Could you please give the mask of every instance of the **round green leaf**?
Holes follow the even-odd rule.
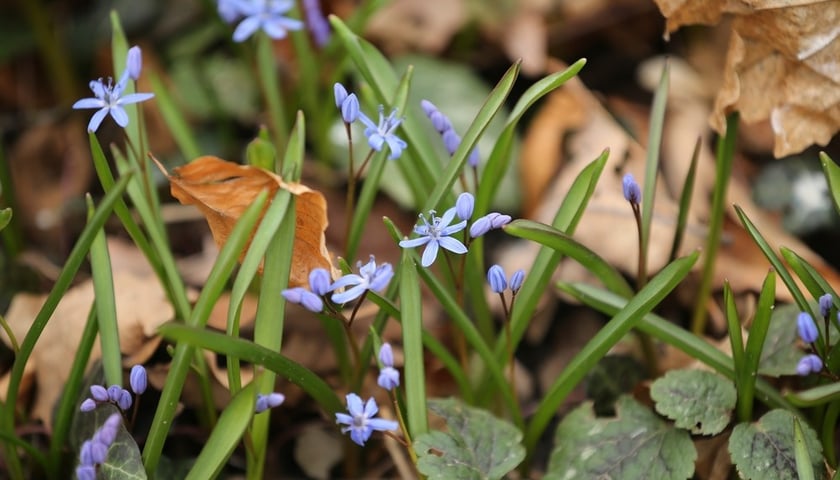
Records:
[[[445,419],[449,429],[446,433],[436,431],[421,435],[416,438],[413,445],[418,457],[417,466],[419,471],[431,480],[440,479],[500,479],[515,468],[525,458],[525,449],[521,444],[522,434],[517,428],[508,422],[496,418],[484,410],[467,406],[455,399],[435,399],[428,402],[429,409]]]
[[[694,464],[697,454],[688,432],[674,428],[631,397],[622,395],[616,404],[617,417],[613,418],[595,418],[591,402],[585,403],[567,415],[558,427],[555,436],[555,448],[551,455],[546,480],[556,480],[572,478],[596,478],[678,480],[689,478],[694,474]]]
[[[693,434],[712,435],[720,433],[730,422],[731,413],[735,406],[737,397],[736,390],[731,381],[713,372],[697,370],[671,370],[664,376],[658,379],[651,385],[650,394],[655,403],[657,412],[675,421],[677,427],[690,430]]]
[[[793,480],[798,478],[795,456],[794,416],[786,410],[775,409],[762,416],[757,422],[750,424],[743,423],[736,426],[729,439],[729,452],[741,478],[761,480],[770,478],[778,480]],[[823,471],[822,447],[817,438],[816,434],[804,421],[801,425],[806,447],[817,478],[824,478]]]

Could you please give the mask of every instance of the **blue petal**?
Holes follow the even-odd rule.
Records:
[[[376,131],[377,127],[370,118],[366,116],[363,112],[359,111],[359,118],[361,121],[367,128],[365,132],[365,136],[370,135],[368,132],[368,129],[372,131]]]
[[[410,239],[406,239],[399,242],[399,246],[403,248],[412,248],[424,245],[430,241],[431,237],[427,236],[423,236],[418,238]]]
[[[262,30],[271,38],[277,40],[285,38],[287,35],[287,30],[278,22],[272,19],[262,23]]]
[[[96,112],[92,117],[89,123],[88,128],[88,132],[95,132],[98,128],[104,119],[107,114],[108,114],[109,110],[108,108],[103,108]]]
[[[250,16],[241,21],[233,33],[233,40],[236,42],[242,42],[254,34],[260,27],[262,23],[260,17],[255,15],[256,16]]]
[[[438,240],[440,245],[440,246],[456,254],[463,254],[467,252],[467,249],[463,243],[456,239],[451,237],[442,237]]]
[[[391,152],[390,159],[394,159],[399,158],[401,154],[403,149],[406,148],[407,144],[399,138],[393,135],[389,135],[385,137],[385,138]]]
[[[428,267],[433,264],[435,260],[438,253],[439,246],[438,245],[438,241],[431,241],[426,248],[423,253],[421,261],[421,265],[424,267]]]
[[[465,220],[457,224],[451,225],[442,229],[440,233],[441,236],[448,236],[453,234],[462,230],[466,227],[467,221]]]
[[[120,98],[118,104],[130,104],[145,101],[154,97],[154,93],[133,93]]]
[[[353,422],[353,417],[349,415],[342,413],[335,413],[336,421],[336,423],[340,424],[351,425]]]
[[[364,413],[365,417],[369,419],[376,415],[378,411],[378,406],[374,398],[370,397],[365,405]]]
[[[364,444],[369,438],[372,433],[372,429],[368,427],[364,427],[362,428],[355,428],[351,430],[351,439],[360,446],[364,446]]]
[[[366,281],[365,283],[357,285],[345,291],[340,293],[336,293],[331,296],[332,301],[337,304],[343,304],[355,299],[359,297],[367,290],[367,286]]]
[[[364,279],[358,275],[354,274],[347,274],[340,278],[329,287],[330,290],[335,290],[350,285],[357,285],[364,282]]]
[[[104,98],[106,90],[105,86],[101,79],[99,80],[90,81],[89,86],[96,97],[100,99]]]
[[[76,101],[71,108],[76,109],[80,109],[101,108],[105,107],[105,103],[103,100],[96,98],[87,98]]]
[[[363,414],[363,406],[361,398],[357,394],[353,393],[349,393],[346,395],[346,399],[349,413],[354,416]]]
[[[119,126],[124,128],[128,125],[129,119],[128,115],[124,109],[121,106],[117,105],[110,108],[110,113],[112,117]]]
[[[367,425],[371,430],[384,431],[393,431],[399,429],[399,424],[395,421],[377,418],[368,420]]]
[[[439,223],[439,227],[442,235],[448,235],[443,232],[450,224],[454,218],[458,210],[454,207],[450,207],[444,214],[441,218]]]
[[[377,133],[372,133],[368,138],[368,143],[371,148],[377,151],[381,151],[382,147],[385,143],[385,139],[382,135]]]

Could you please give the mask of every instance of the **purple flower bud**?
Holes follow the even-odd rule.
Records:
[[[497,229],[511,222],[512,219],[510,215],[503,214],[499,214],[491,219],[491,229]]]
[[[83,412],[88,412],[92,411],[96,409],[97,405],[96,401],[90,398],[86,398],[82,403],[80,407],[80,411]]]
[[[123,389],[118,385],[113,385],[107,388],[107,392],[108,396],[108,400],[113,403],[117,403],[121,396]]]
[[[324,295],[330,291],[331,278],[329,273],[326,269],[320,268],[315,268],[310,272],[309,281],[311,291],[317,295]]]
[[[269,408],[273,408],[279,406],[284,402],[285,398],[284,394],[273,392],[267,395],[267,404]]]
[[[808,354],[803,357],[798,363],[796,368],[797,374],[801,376],[805,376],[811,373],[817,373],[821,371],[823,367],[823,363],[821,359],[817,355],[813,354]]]
[[[378,357],[380,361],[384,366],[389,367],[393,367],[394,363],[392,349],[389,343],[383,343],[380,349]]]
[[[477,148],[474,148],[470,154],[467,160],[468,165],[474,168],[478,166],[480,159],[479,153]]]
[[[91,395],[93,399],[98,402],[105,402],[110,400],[109,394],[108,390],[104,387],[100,385],[92,385],[90,388]]]
[[[496,293],[502,293],[507,287],[507,283],[504,270],[501,266],[496,264],[491,266],[487,274],[487,280],[491,287],[491,290]]]
[[[461,142],[461,137],[452,129],[450,129],[445,131],[442,135],[443,142],[446,149],[449,154],[453,155],[459,146]]]
[[[442,135],[446,132],[450,131],[454,131],[453,126],[450,120],[446,115],[441,112],[437,110],[430,114],[429,113],[429,118],[432,124],[436,131]]]
[[[469,220],[473,213],[474,208],[475,198],[471,193],[467,192],[462,192],[458,197],[456,201],[456,213],[458,217],[462,220]]]
[[[91,465],[79,465],[76,469],[75,473],[78,480],[96,480],[96,470],[95,466]]]
[[[641,201],[641,192],[640,188],[638,184],[635,180],[632,174],[628,173],[623,178],[622,185],[623,183],[623,193],[626,200],[632,204],[639,204]]]
[[[106,420],[97,432],[98,436],[98,441],[108,446],[112,444],[116,438],[122,421],[122,416],[118,413],[112,413]]]
[[[121,388],[120,396],[117,402],[116,401],[117,405],[121,410],[126,411],[130,409],[132,405],[133,401],[133,397],[131,393],[127,390]]]
[[[797,327],[800,338],[807,343],[812,343],[816,341],[818,337],[818,331],[811,315],[805,312],[801,312],[797,318]]]
[[[488,216],[483,216],[476,220],[471,226],[469,232],[471,238],[476,238],[482,236],[492,229],[491,222]]]
[[[524,278],[525,274],[524,270],[520,269],[513,273],[509,283],[509,287],[514,294],[518,292],[524,282]]]
[[[399,371],[391,366],[386,366],[380,370],[380,373],[377,380],[378,385],[387,390],[390,391],[399,386],[400,384],[400,376]]]
[[[820,296],[818,301],[821,314],[824,318],[828,318],[830,314],[831,309],[833,305],[833,296],[829,293],[827,293],[821,296]]]
[[[135,365],[131,368],[129,382],[132,390],[135,394],[140,395],[146,391],[148,380],[146,369],[140,365]]]
[[[288,302],[301,305],[308,310],[317,313],[321,312],[323,309],[323,302],[320,296],[301,287],[297,287],[284,290],[281,294]]]
[[[346,89],[343,85],[339,83],[334,83],[334,96],[335,100],[336,108],[341,109],[342,105],[347,98],[348,97],[348,93]]]
[[[94,465],[96,462],[93,461],[92,454],[92,448],[93,442],[90,440],[85,440],[82,445],[80,449],[80,463],[83,465]]]
[[[423,99],[420,103],[421,107],[424,111],[427,117],[431,117],[434,113],[439,111],[437,107],[431,102],[427,100]]]
[[[313,39],[318,46],[322,48],[328,43],[331,35],[331,30],[329,22],[325,18],[320,6],[319,0],[303,0],[303,9],[306,14],[306,22],[309,30],[312,34]]]
[[[354,93],[350,93],[342,103],[340,108],[343,121],[348,124],[355,122],[359,115],[360,107],[358,99]]]
[[[142,53],[140,47],[134,46],[128,50],[127,56],[126,69],[129,77],[133,80],[138,80],[140,76],[142,68]]]
[[[271,408],[281,405],[285,399],[285,398],[282,394],[273,392],[267,395],[261,394],[257,394],[255,409],[255,413],[261,413]]]
[[[109,446],[97,441],[90,441],[89,456],[91,462],[91,465],[96,464],[102,464],[106,462]]]

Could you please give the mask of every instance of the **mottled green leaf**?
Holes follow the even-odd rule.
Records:
[[[756,422],[751,424],[743,423],[736,426],[731,434],[729,442],[729,452],[741,478],[761,480],[771,478],[777,480],[798,479],[795,455],[794,416],[786,410],[776,409],[767,413]],[[813,429],[803,422],[801,426],[806,446],[817,478],[824,478],[824,471],[821,446]]]
[[[585,403],[567,415],[558,427],[555,436],[555,446],[550,458],[549,467],[545,479],[611,478],[628,480],[639,479],[654,479],[661,480],[690,478],[694,472],[694,463],[697,455],[688,432],[673,427],[631,397],[623,396],[616,403],[616,418],[595,418],[591,402]]]
[[[655,403],[656,411],[675,421],[676,427],[690,430],[693,434],[712,435],[720,433],[729,423],[737,398],[736,389],[731,381],[713,372],[697,370],[671,370],[664,376],[659,378],[651,385],[650,394]]]
[[[759,364],[759,374],[776,377],[784,375],[796,375],[796,367],[803,354],[795,343],[797,335],[796,318],[800,310],[796,304],[789,304],[775,308],[770,321]]]
[[[432,411],[445,419],[449,429],[447,433],[436,431],[418,436],[413,443],[418,457],[417,466],[419,471],[430,479],[500,479],[515,468],[525,458],[525,451],[521,444],[522,433],[508,422],[496,418],[487,411],[467,406],[455,399],[435,399],[428,402],[429,407]]]

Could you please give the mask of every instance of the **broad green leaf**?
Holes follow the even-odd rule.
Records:
[[[613,418],[595,418],[591,402],[585,403],[568,414],[558,427],[555,436],[555,446],[550,458],[545,480],[584,478],[613,478],[626,480],[643,479],[669,480],[690,478],[694,472],[694,462],[697,454],[688,432],[674,428],[629,396],[622,396],[616,404],[617,417]]]
[[[761,480],[771,478],[777,480],[798,479],[795,455],[794,416],[786,410],[776,409],[767,413],[756,422],[751,424],[742,423],[735,427],[729,439],[729,452],[741,478]],[[804,422],[802,427],[805,443],[815,472],[824,472],[822,454],[822,447],[817,438],[816,433]],[[816,478],[823,478],[825,474],[817,473]]]
[[[676,427],[690,430],[693,434],[706,435],[717,435],[729,424],[732,411],[735,407],[737,395],[732,381],[712,372],[699,370],[672,370],[651,384],[650,394],[655,403],[657,412],[675,421]]]
[[[796,324],[796,317],[800,311],[797,305],[789,304],[775,308],[770,321],[759,364],[759,374],[776,377],[796,374],[796,367],[803,354],[795,345],[797,335]]]
[[[630,355],[609,355],[600,359],[598,363],[589,374],[586,379],[586,397],[594,402],[594,410],[597,416],[610,416],[615,414],[614,406],[617,399],[623,394],[631,393],[636,386],[648,376],[646,367]]]
[[[485,410],[467,406],[456,399],[435,399],[428,402],[430,410],[445,419],[449,429],[447,433],[435,431],[417,437],[414,442],[414,448],[418,457],[417,466],[419,471],[431,480],[440,479],[500,479],[515,468],[525,457],[525,450],[521,443],[522,433],[508,422],[496,418]]]

